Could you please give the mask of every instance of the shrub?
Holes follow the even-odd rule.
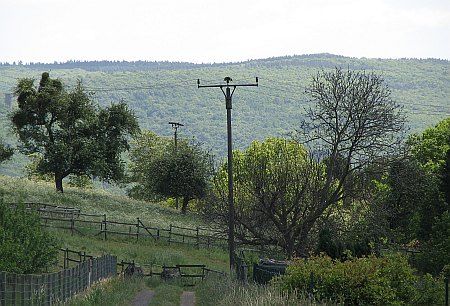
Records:
[[[7,204],[0,197],[0,271],[4,271],[18,273],[33,273],[42,272],[55,262],[57,257],[58,247],[55,238],[45,231],[41,226],[39,217],[34,213],[27,211],[22,204],[14,208]]]
[[[434,282],[434,288],[438,287],[436,281],[429,275],[423,278],[416,276],[415,271],[408,263],[407,259],[403,256],[396,254],[380,258],[373,256],[358,258],[352,258],[342,262],[323,255],[306,259],[298,259],[287,269],[287,273],[274,281],[284,290],[297,290],[310,293],[318,300],[332,300],[339,303],[352,304],[398,305],[419,303],[426,301],[432,304],[438,302],[437,298],[444,296],[432,291]],[[423,289],[422,293],[417,289]]]

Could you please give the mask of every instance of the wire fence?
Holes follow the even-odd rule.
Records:
[[[86,257],[75,266],[71,268],[66,268],[58,272],[42,274],[18,274],[6,272],[0,272],[0,306],[13,305],[52,305],[64,302],[76,294],[83,291],[99,280],[114,276],[117,274],[117,260],[115,256],[107,255],[98,258],[94,258],[90,256]],[[66,256],[64,262],[66,265]]]
[[[110,235],[125,236],[137,240],[141,238],[150,238],[160,241],[165,241],[169,243],[192,245],[199,249],[204,246],[208,248],[215,247],[227,248],[227,239],[224,232],[216,231],[200,227],[190,228],[169,224],[168,228],[163,228],[146,225],[140,218],[136,218],[136,222],[126,222],[119,220],[112,220],[108,218],[106,214],[95,214],[83,213],[80,209],[71,207],[41,203],[27,202],[22,204],[28,209],[36,211],[40,217],[44,226],[69,230],[73,236],[76,233],[83,235],[100,236],[106,241]],[[8,203],[13,206],[20,205],[19,203]]]

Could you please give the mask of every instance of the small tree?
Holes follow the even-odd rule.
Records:
[[[186,213],[189,201],[193,199],[199,199],[205,196],[213,169],[211,156],[197,144],[190,144],[185,141],[179,141],[176,150],[168,139],[163,139],[150,132],[146,134],[137,142],[146,143],[149,146],[137,145],[132,151],[131,158],[134,163],[131,168],[134,180],[138,184],[133,189],[131,193],[143,198],[149,199],[153,199],[158,196],[167,197],[182,197],[183,201],[181,209],[183,213]]]
[[[63,191],[62,180],[70,174],[79,175],[93,175],[108,180],[120,180],[123,176],[124,166],[120,156],[122,152],[129,149],[128,136],[137,134],[139,128],[136,118],[124,103],[114,104],[104,109],[94,105],[79,81],[74,91],[66,92],[61,81],[57,79],[51,79],[48,73],[43,73],[38,87],[34,88],[34,79],[23,79],[19,80],[15,93],[17,97],[19,109],[12,115],[12,123],[22,143],[21,150],[27,154],[38,153],[36,171],[42,174],[53,174],[57,191]]]

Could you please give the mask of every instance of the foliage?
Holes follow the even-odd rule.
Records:
[[[82,175],[74,176],[76,175],[71,175],[70,177],[69,175],[69,180],[68,185],[74,187],[84,188],[91,189],[93,188],[93,182],[92,178],[87,175]]]
[[[26,210],[23,204],[13,208],[2,200],[4,199],[0,199],[0,271],[5,271],[24,274],[29,273],[37,273],[42,272],[49,267],[54,264],[57,256],[58,246],[55,238],[41,227],[40,219],[37,215]]]
[[[387,176],[382,180],[385,184],[383,204],[383,213],[387,220],[387,224],[393,241],[397,243],[407,243],[415,239],[425,240],[429,237],[435,218],[439,217],[449,206],[443,200],[440,190],[440,178],[435,174],[422,167],[414,158],[407,158],[394,161],[390,166]]]
[[[124,103],[114,104],[104,109],[98,109],[93,103],[80,82],[71,92],[66,92],[61,81],[57,79],[51,79],[48,73],[43,73],[38,88],[34,88],[34,79],[19,79],[15,92],[18,97],[18,109],[12,116],[12,122],[22,143],[21,151],[28,154],[38,153],[36,172],[43,174],[53,174],[57,191],[63,191],[62,180],[70,174],[79,175],[95,175],[108,180],[118,180],[122,178],[124,169],[120,154],[129,149],[127,137],[136,134],[139,128],[136,119]]]
[[[434,172],[439,172],[444,166],[446,162],[447,153],[450,149],[450,116],[437,124],[436,126],[428,128],[420,134],[411,135],[408,141],[411,151],[414,157],[427,169]]]
[[[349,255],[359,257],[370,254],[374,252],[372,245],[374,242],[366,237],[356,237],[360,239],[342,239],[336,232],[332,232],[331,227],[322,227],[319,233],[317,248],[316,253],[325,253],[332,258],[337,259],[346,259]]]
[[[1,141],[0,142],[0,163],[1,163],[11,158],[14,153],[13,149],[7,146]]]
[[[414,260],[415,263],[421,271],[430,273],[437,275],[443,271],[445,266],[450,267],[450,211],[447,211],[438,217],[433,227],[430,239],[424,243],[421,253],[417,254]]]
[[[140,195],[151,195],[155,194],[164,197],[183,197],[182,212],[185,214],[189,200],[204,198],[208,186],[208,182],[213,170],[212,159],[208,152],[204,151],[198,144],[190,144],[185,141],[179,141],[176,149],[166,141],[160,139],[155,135],[151,133],[147,133],[142,138],[144,144],[150,143],[149,146],[138,145],[132,150],[131,159],[134,163],[131,169],[133,175],[133,179],[138,185],[132,190],[131,195],[135,194]]]
[[[325,299],[350,305],[372,304],[377,305],[399,305],[421,303],[425,301],[435,304],[442,302],[443,292],[437,292],[433,289],[441,284],[429,276],[422,278],[415,275],[415,271],[408,263],[407,258],[396,254],[380,258],[372,256],[361,258],[352,258],[346,261],[333,260],[326,256],[318,256],[307,259],[297,259],[289,266],[285,275],[275,280],[282,289],[289,290],[298,290],[302,292],[311,292],[317,300]],[[420,293],[419,288],[425,290]]]
[[[324,167],[312,160],[302,145],[295,141],[275,138],[270,138],[263,142],[254,141],[245,152],[234,151],[233,157],[236,221],[236,234],[239,239],[249,244],[280,246],[290,257],[303,246],[304,234],[303,230],[311,213],[316,209],[313,192],[321,184]],[[225,223],[227,219],[227,165],[223,164],[215,178],[216,191],[218,199],[211,199],[205,210],[205,214],[212,216]]]

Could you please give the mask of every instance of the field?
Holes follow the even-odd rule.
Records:
[[[56,193],[53,184],[42,182],[34,182],[23,179],[0,176],[0,191],[6,202],[37,202],[75,207],[90,213],[105,213],[119,220],[135,221],[138,216],[145,222],[154,226],[165,227],[170,223],[185,227],[208,226],[200,217],[193,213],[183,215],[173,209],[156,204],[132,200],[124,196],[113,195],[101,190],[85,190],[67,187],[64,194]],[[89,255],[99,256],[103,254],[111,254],[117,256],[119,262],[122,260],[128,262],[133,261],[144,269],[144,273],[155,272],[160,272],[163,265],[169,266],[179,264],[203,264],[214,270],[228,271],[228,253],[222,249],[214,248],[204,248],[198,249],[194,246],[172,244],[162,241],[155,241],[149,238],[136,240],[132,238],[110,235],[106,241],[99,237],[72,235],[68,230],[48,228],[56,236],[61,247],[84,252]],[[166,305],[176,305],[179,301],[179,294],[186,286],[199,282],[190,280],[169,284],[160,281],[158,275],[144,281],[139,279],[124,282],[119,279],[108,281],[89,290],[87,296],[82,295],[71,303],[75,305],[97,305],[106,303],[119,305],[130,300],[138,290],[150,287],[156,291],[155,301],[166,301]],[[63,260],[61,252],[58,264],[54,269],[60,269]],[[114,293],[109,292],[110,288]]]

